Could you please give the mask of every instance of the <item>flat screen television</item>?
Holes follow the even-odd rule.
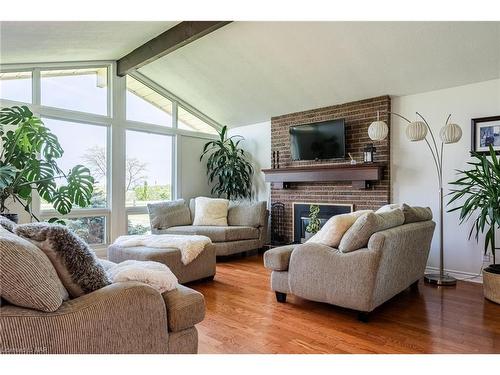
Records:
[[[334,120],[295,126],[290,127],[290,131],[291,152],[292,160],[312,160],[341,158],[345,158],[345,126],[344,119]]]

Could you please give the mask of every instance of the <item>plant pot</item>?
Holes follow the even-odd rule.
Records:
[[[0,215],[8,219],[17,224],[19,219],[18,214],[2,213],[0,213]]]
[[[496,264],[489,267],[483,270],[483,287],[484,297],[489,300],[498,304],[500,304],[500,272],[499,274],[500,265]]]

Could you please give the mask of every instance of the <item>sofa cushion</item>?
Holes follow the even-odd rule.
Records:
[[[255,239],[259,239],[259,230],[253,227],[239,226],[226,227],[208,226],[196,226],[182,226],[172,227],[161,231],[161,234],[173,234],[196,235],[202,235],[210,238],[214,242],[222,242]]]
[[[192,224],[190,211],[183,198],[178,200],[147,204],[152,230],[153,229],[165,229],[173,226],[188,225]]]
[[[339,246],[339,250],[345,253],[366,247],[372,234],[384,230],[404,224],[404,215],[402,209],[395,209],[390,211],[379,213],[374,213],[370,212],[359,217],[354,224],[350,227],[342,238]]]
[[[227,222],[229,226],[248,226],[257,228],[260,227],[264,224],[267,213],[267,202],[263,201],[259,202],[243,201],[230,201],[229,205]]]
[[[50,260],[63,284],[68,291],[71,297],[78,297],[102,288],[110,284],[110,281],[103,268],[98,261],[94,251],[88,247],[86,243],[66,227],[58,225],[53,225],[46,223],[33,223],[29,224],[18,225],[15,229],[16,234],[29,240],[44,252]]]
[[[336,248],[338,247],[343,236],[359,217],[364,214],[373,211],[369,210],[363,210],[344,214],[336,215],[330,218],[317,233],[313,235],[310,239],[305,242],[309,243],[317,243]]]
[[[167,310],[168,330],[172,332],[177,332],[189,328],[202,321],[205,316],[205,305],[204,298],[202,294],[194,290],[179,284],[176,289],[166,292],[162,294]]]
[[[68,298],[68,294],[57,275],[56,271],[48,258],[39,248],[27,241],[11,233],[4,228],[0,228],[0,293],[1,297],[14,305],[46,312],[52,312],[56,310],[61,306],[62,302]]]
[[[291,255],[294,249],[298,245],[292,244],[274,248],[269,250],[264,253],[264,266],[269,269],[276,271],[284,271],[288,270]]]
[[[404,203],[400,206],[403,211],[405,219],[405,224],[423,221],[432,220],[433,216],[432,211],[429,207],[418,207],[416,206],[412,207]]]
[[[228,226],[227,220],[229,200],[225,199],[214,198],[200,197],[195,198],[195,216],[193,221],[193,225],[222,226]]]

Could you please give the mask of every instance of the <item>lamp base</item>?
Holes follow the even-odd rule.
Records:
[[[451,276],[446,274],[442,275],[438,274],[426,274],[424,277],[424,281],[427,283],[439,286],[455,286],[457,282],[457,279]]]

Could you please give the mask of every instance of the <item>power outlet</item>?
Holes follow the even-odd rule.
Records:
[[[484,254],[483,257],[483,263],[487,263],[491,262],[491,255],[489,254]]]

